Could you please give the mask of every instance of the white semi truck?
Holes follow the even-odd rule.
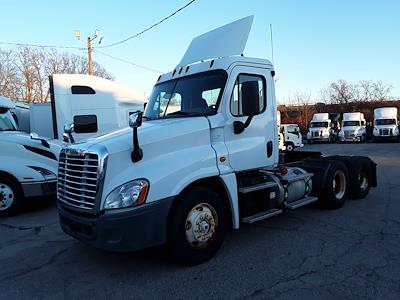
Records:
[[[58,166],[58,156],[61,149],[61,145],[36,136],[19,131],[18,126],[10,110],[15,110],[15,103],[9,99],[4,97],[0,97],[0,217],[9,216],[18,212],[22,205],[24,200],[30,198],[49,196],[56,194],[56,190]]]
[[[353,112],[349,113],[343,113],[342,128],[339,133],[339,141],[344,142],[365,142],[367,138],[366,129],[366,122],[363,113],[359,112]]]
[[[307,139],[309,143],[318,142],[331,142],[335,140],[335,135],[334,131],[332,127],[332,122],[329,117],[329,113],[317,113],[314,114],[310,124],[310,127],[307,134]]]
[[[283,140],[287,151],[293,151],[295,148],[304,146],[302,139],[302,134],[301,134],[299,126],[296,124],[281,124],[280,127],[281,134],[283,135]]]
[[[268,60],[242,56],[253,18],[247,17],[195,38],[179,64],[174,70],[159,77],[143,114],[139,112],[131,116],[129,128],[66,147],[61,151],[58,176],[58,208],[61,227],[68,234],[92,246],[111,251],[132,251],[166,243],[172,258],[180,263],[192,265],[201,263],[211,258],[221,246],[228,228],[239,229],[241,224],[257,222],[316,201],[329,208],[340,208],[348,197],[364,198],[376,183],[376,164],[367,157],[325,157],[319,152],[289,152],[285,154],[285,163],[279,164],[277,109],[273,77],[276,73]]]
[[[128,126],[129,115],[135,111],[144,109],[145,98],[144,96],[117,83],[117,82],[94,76],[79,74],[54,74],[49,77],[50,83],[50,102],[33,104],[30,107],[30,131],[49,138],[63,140],[64,126],[67,124],[74,123],[74,131],[71,135],[75,141],[80,141]]]
[[[398,111],[396,107],[384,107],[382,108],[378,108],[374,109],[374,119],[373,140],[374,142],[383,141],[394,141],[399,142],[399,130]]]

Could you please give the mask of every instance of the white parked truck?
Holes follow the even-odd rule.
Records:
[[[50,196],[56,194],[56,189],[58,166],[58,155],[61,149],[60,145],[38,137],[38,136],[20,132],[11,111],[15,109],[15,103],[9,99],[4,97],[0,97],[0,217],[7,216],[17,213],[23,203],[24,199],[38,197]]]
[[[201,263],[211,258],[220,247],[229,228],[239,229],[242,223],[254,223],[316,201],[330,208],[340,208],[349,196],[362,198],[367,195],[371,186],[376,186],[376,164],[367,157],[324,157],[321,153],[293,151],[285,154],[285,163],[279,164],[277,109],[273,77],[276,71],[268,60],[242,56],[253,18],[247,17],[195,38],[175,70],[159,76],[143,115],[141,111],[131,116],[129,128],[63,148],[60,155],[58,179],[58,207],[61,227],[68,234],[92,246],[111,251],[131,251],[166,243],[171,256],[180,263],[192,265]]]
[[[396,107],[385,107],[379,108],[374,109],[374,119],[373,140],[374,142],[387,140],[394,141],[399,141],[399,130],[398,111]]]
[[[296,148],[299,147],[303,147],[304,145],[302,141],[302,134],[301,134],[299,126],[296,124],[281,124],[280,128],[283,135],[284,144],[286,148],[287,151],[292,151]]]
[[[363,113],[359,112],[352,112],[350,113],[344,113],[343,116],[341,131],[339,133],[339,141],[344,142],[365,142],[367,137],[366,132],[366,122]]]
[[[23,117],[19,113],[17,115],[21,122],[26,119],[28,124],[28,132],[34,132],[41,136],[53,139],[63,140],[64,136],[64,126],[74,123],[74,129],[71,135],[75,141],[80,141],[128,126],[129,115],[138,110],[144,110],[145,97],[141,94],[133,90],[127,88],[114,81],[94,76],[79,74],[54,74],[49,76],[50,86],[50,102],[31,104]]]
[[[332,122],[330,118],[329,117],[329,113],[317,113],[315,114],[314,114],[310,124],[310,127],[307,134],[307,139],[309,143],[316,142],[331,142],[335,140],[334,135],[334,131],[332,128]]]

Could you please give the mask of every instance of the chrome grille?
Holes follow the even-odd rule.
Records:
[[[82,155],[76,154],[70,154],[63,150],[60,154],[58,176],[58,183],[57,192],[59,201],[61,201],[69,205],[83,209],[90,210],[94,208],[96,203],[96,194],[98,186],[98,179],[99,159],[97,154],[89,153],[83,153]]]
[[[380,135],[393,135],[393,130],[391,129],[383,128],[385,129],[380,129]]]
[[[314,131],[313,134],[314,137],[320,137],[321,136],[321,132],[319,131]]]
[[[344,137],[347,138],[354,137],[354,130],[345,130],[344,133]]]

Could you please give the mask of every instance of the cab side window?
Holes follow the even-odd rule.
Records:
[[[247,99],[243,99],[241,89],[243,82],[256,82],[258,87],[260,103],[259,106],[259,113],[264,112],[266,107],[266,86],[265,79],[261,76],[241,74],[238,77],[234,86],[230,102],[230,109],[233,116],[243,116],[242,103]]]
[[[298,132],[298,127],[293,125],[289,125],[287,128],[287,132],[290,133],[297,134]]]

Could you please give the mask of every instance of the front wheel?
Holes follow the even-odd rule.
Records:
[[[0,217],[4,217],[9,216],[16,214],[19,210],[21,205],[22,199],[22,192],[17,182],[6,177],[1,177],[0,180]]]
[[[294,151],[294,147],[295,148],[293,144],[291,143],[287,143],[286,146],[286,151],[290,152]]]
[[[178,263],[186,265],[196,265],[204,262],[212,258],[222,245],[227,227],[227,222],[226,209],[220,196],[213,190],[203,187],[193,187],[182,193],[170,216],[170,221],[168,237],[168,248],[173,259]]]

